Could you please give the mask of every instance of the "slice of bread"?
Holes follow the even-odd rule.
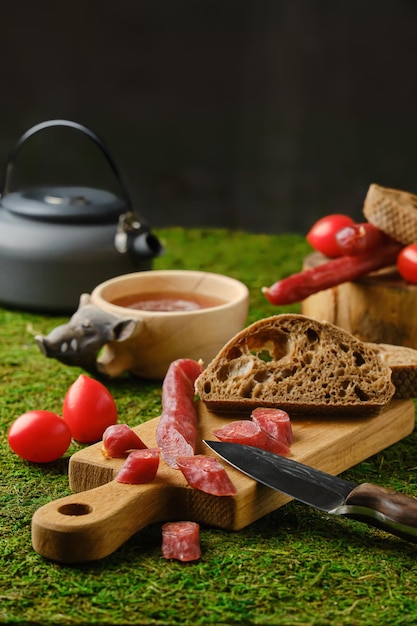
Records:
[[[229,341],[196,380],[196,392],[209,410],[228,413],[249,414],[254,408],[262,406],[278,407],[293,415],[326,416],[330,415],[361,416],[380,414],[394,396],[395,388],[391,380],[391,370],[387,362],[379,356],[380,352],[373,346],[360,341],[348,332],[328,322],[320,322],[300,314],[281,314],[257,321],[239,333]]]
[[[371,184],[368,190],[363,207],[363,213],[369,222],[402,244],[407,245],[417,241],[417,195],[400,190],[383,187],[375,184]]]
[[[395,387],[394,399],[404,399],[417,398],[417,350],[409,347],[389,344],[382,344],[368,343],[369,346],[377,349],[379,356],[390,368],[392,373],[391,380]]]

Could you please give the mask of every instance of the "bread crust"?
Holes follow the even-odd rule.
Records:
[[[413,243],[417,240],[417,195],[396,189],[386,188],[372,183],[369,188],[364,202],[363,213],[369,222],[397,241],[405,245]]]
[[[417,352],[414,348],[397,345],[378,343],[380,344],[369,343],[369,345],[377,349],[380,358],[386,362],[391,370],[391,379],[395,389],[394,399],[408,399],[417,397]]]
[[[386,361],[378,356],[378,350],[372,345],[362,342],[346,331],[328,322],[320,322],[300,314],[281,314],[259,320],[242,331],[229,341],[196,380],[195,389],[200,398],[210,410],[247,415],[255,408],[260,406],[281,408],[291,415],[311,415],[370,416],[380,413],[394,396],[395,388],[391,380],[391,370]]]

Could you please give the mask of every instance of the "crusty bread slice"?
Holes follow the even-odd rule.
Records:
[[[369,222],[402,244],[407,245],[417,241],[417,195],[400,190],[383,187],[375,184],[371,184],[368,190],[363,207],[363,213]]]
[[[369,343],[368,345],[376,349],[381,359],[387,363],[392,372],[391,379],[395,387],[394,399],[402,399],[417,398],[417,350],[410,347],[388,344],[381,344]]]
[[[378,414],[386,407],[394,395],[395,389],[391,379],[391,369],[375,348],[362,342],[346,331],[328,322],[320,322],[300,314],[280,314],[256,322],[239,333],[229,341],[196,380],[196,392],[209,409],[220,412],[248,414],[255,408],[261,406],[279,407],[294,415],[322,416],[326,415],[363,416]]]

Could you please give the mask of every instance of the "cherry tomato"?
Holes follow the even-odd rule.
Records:
[[[400,274],[406,281],[413,284],[417,284],[417,243],[414,243],[402,248],[397,258],[397,267]]]
[[[314,249],[319,252],[330,258],[341,256],[341,252],[338,244],[337,244],[335,236],[338,231],[347,226],[354,224],[354,220],[349,216],[342,214],[332,214],[319,219],[312,227],[306,237],[307,240]]]
[[[106,387],[98,381],[83,374],[81,374],[78,378],[69,388],[65,396],[63,406],[63,418],[70,428],[72,436],[75,440],[82,443],[92,443],[100,440],[107,427],[117,423],[117,409],[113,397]]]
[[[11,449],[19,456],[28,461],[38,463],[45,463],[53,461],[61,457],[67,450],[71,442],[71,432],[67,423],[58,415],[52,412],[43,410],[34,410],[23,414],[14,421],[9,430],[8,435],[8,442]]]

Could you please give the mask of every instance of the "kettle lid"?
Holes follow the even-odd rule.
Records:
[[[1,201],[1,206],[10,212],[20,216],[41,221],[70,222],[108,222],[117,220],[118,216],[128,209],[123,199],[106,190],[85,187],[65,186],[67,187],[58,186],[54,187],[37,187],[6,194]]]

